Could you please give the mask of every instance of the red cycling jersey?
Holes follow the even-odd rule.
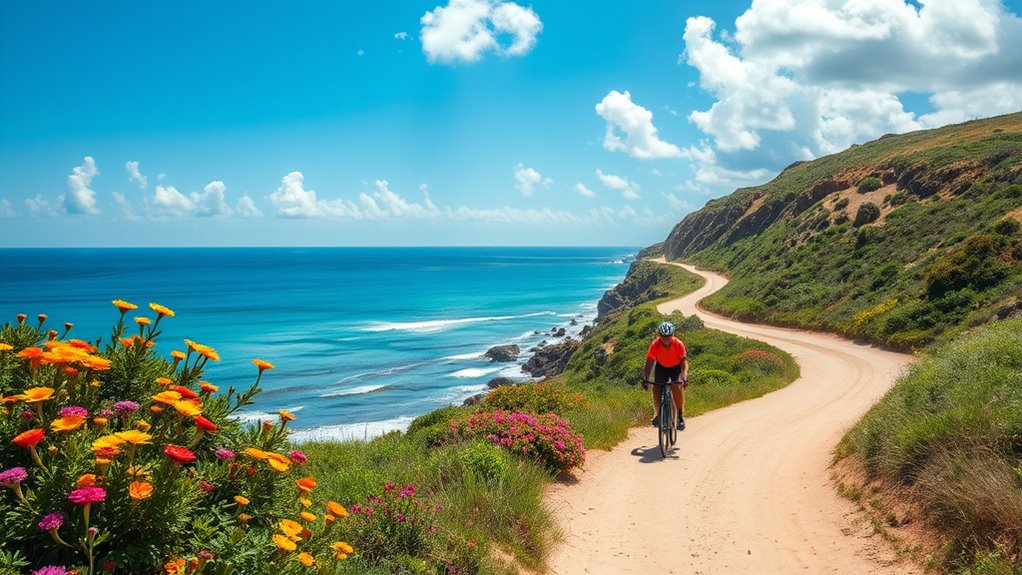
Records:
[[[659,336],[651,342],[647,356],[647,359],[654,359],[660,366],[667,367],[673,367],[679,364],[686,355],[685,345],[679,339],[672,337],[668,346],[664,346],[661,342]]]

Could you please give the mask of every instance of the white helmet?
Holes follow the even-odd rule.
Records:
[[[675,332],[675,326],[671,322],[665,321],[659,325],[658,329],[658,333],[663,336],[672,336]]]

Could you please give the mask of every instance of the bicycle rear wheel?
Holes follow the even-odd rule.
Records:
[[[672,424],[670,428],[670,446],[674,446],[676,444],[678,431],[677,427],[676,410],[675,415],[673,419]]]

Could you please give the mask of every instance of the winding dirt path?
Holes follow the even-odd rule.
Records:
[[[696,309],[696,302],[726,284],[725,277],[682,266],[706,278],[706,285],[693,294],[657,306],[665,314],[677,309],[688,315],[698,312],[708,327],[767,342],[793,355],[801,366],[801,378],[775,393],[690,418],[672,458],[661,460],[652,427],[633,428],[627,439],[608,452],[593,452],[577,484],[557,484],[545,495],[567,538],[552,553],[548,571],[551,575],[672,573],[694,575],[782,574],[920,574],[923,570],[897,560],[889,543],[873,533],[872,526],[852,504],[837,495],[829,479],[832,450],[845,431],[887,391],[911,357],[852,343],[831,335],[741,323]]]

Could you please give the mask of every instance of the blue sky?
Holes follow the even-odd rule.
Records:
[[[793,161],[818,157],[876,137],[1022,110],[1022,0],[812,0],[591,2],[470,0],[382,3],[121,2],[77,3],[0,1],[0,247],[33,246],[464,245],[645,245],[662,240],[685,214],[738,187],[763,183]]]

